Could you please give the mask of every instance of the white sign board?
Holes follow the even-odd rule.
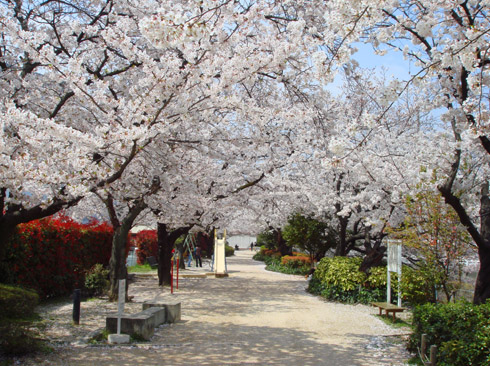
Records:
[[[401,296],[400,289],[402,269],[402,244],[401,240],[388,240],[388,250],[387,257],[388,255],[387,276],[387,302],[390,303],[391,301],[391,279],[390,272],[396,272],[398,275],[398,283],[399,285],[398,298],[397,302],[398,306],[401,306]]]
[[[389,240],[388,243],[388,271],[395,272],[399,273],[397,272],[401,271],[401,241],[396,240]]]

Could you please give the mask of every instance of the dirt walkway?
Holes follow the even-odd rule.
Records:
[[[408,334],[408,329],[397,329],[390,327],[374,316],[378,310],[362,305],[350,306],[327,302],[304,292],[307,283],[303,277],[279,274],[265,271],[263,264],[252,260],[250,251],[238,251],[237,255],[228,259],[229,278],[219,279],[211,277],[181,279],[179,289],[172,297],[167,289],[158,288],[155,278],[140,278],[130,286],[130,295],[134,296],[133,303],[127,305],[128,312],[139,311],[141,302],[149,299],[170,297],[182,301],[182,322],[170,325],[164,325],[157,330],[150,342],[123,346],[89,345],[82,340],[92,331],[105,325],[105,315],[115,310],[116,306],[101,300],[83,303],[81,325],[77,327],[70,325],[71,304],[49,305],[40,310],[50,323],[45,334],[59,344],[53,354],[22,361],[27,365],[205,365],[299,365],[303,366],[334,365],[405,365],[405,361],[410,355],[404,350],[402,334]]]

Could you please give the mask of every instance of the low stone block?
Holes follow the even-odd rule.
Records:
[[[130,336],[126,334],[109,334],[108,338],[108,342],[111,344],[125,344],[130,342]]]
[[[154,333],[154,328],[165,321],[166,315],[166,310],[161,307],[153,307],[134,314],[123,314],[121,318],[121,333],[123,333],[149,340]],[[106,328],[111,333],[117,333],[117,314],[111,314],[106,319]]]
[[[181,320],[181,302],[174,300],[151,300],[143,303],[143,309],[146,309],[154,307],[164,307],[166,312],[166,323],[174,323]]]

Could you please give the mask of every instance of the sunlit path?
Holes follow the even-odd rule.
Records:
[[[157,330],[151,342],[128,346],[99,346],[71,347],[50,356],[48,361],[37,360],[38,364],[73,365],[266,365],[405,365],[401,360],[407,356],[403,350],[403,345],[389,345],[385,336],[406,333],[406,330],[392,329],[375,317],[376,309],[364,306],[348,306],[326,302],[304,292],[307,283],[303,277],[279,274],[265,271],[263,264],[252,260],[250,251],[238,251],[236,256],[228,259],[229,278],[189,278],[181,280],[179,289],[173,297],[182,301],[182,322],[164,326]],[[130,289],[136,303],[148,299],[153,291],[163,298],[171,296],[166,289],[164,294],[157,286],[153,278],[135,283]]]

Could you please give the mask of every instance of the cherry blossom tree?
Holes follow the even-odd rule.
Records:
[[[481,266],[475,288],[474,303],[483,303],[490,295],[490,247],[488,238],[489,224],[487,212],[490,201],[488,197],[488,163],[482,164],[475,179],[468,179],[465,169],[465,160],[479,159],[487,162],[490,145],[487,134],[488,122],[488,55],[488,4],[484,1],[389,1],[360,1],[349,3],[338,1],[330,1],[325,16],[325,27],[322,37],[327,44],[336,42],[346,45],[347,51],[338,53],[337,59],[347,62],[354,49],[348,45],[361,41],[369,43],[381,54],[393,50],[399,50],[413,65],[410,78],[406,83],[400,83],[385,94],[386,109],[410,83],[425,95],[430,96],[428,103],[433,110],[443,111],[441,117],[448,135],[453,137],[453,155],[449,165],[447,159],[440,159],[445,164],[439,168],[440,174],[437,186],[447,203],[453,207],[478,247]]]

